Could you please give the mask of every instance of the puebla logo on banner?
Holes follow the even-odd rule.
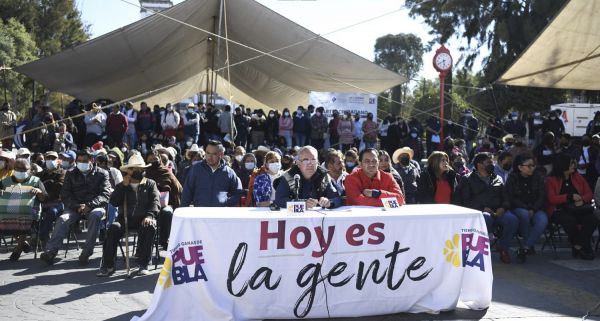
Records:
[[[203,247],[201,239],[193,241],[186,241],[178,243],[174,248],[170,250],[170,256],[166,257],[157,283],[164,288],[168,288],[174,285],[178,285],[192,282],[205,281],[209,281],[204,271],[203,266],[205,262],[203,255]]]
[[[480,271],[485,272],[485,256],[489,256],[489,239],[486,234],[475,229],[462,229],[460,233],[454,234],[451,240],[446,240],[445,247],[443,251],[446,261],[456,267],[475,267],[480,269]]]

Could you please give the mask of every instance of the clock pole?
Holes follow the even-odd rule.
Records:
[[[440,130],[439,134],[440,140],[440,151],[443,147],[444,133],[444,99],[445,79],[447,75],[450,71],[452,67],[452,58],[448,49],[442,44],[436,51],[433,60],[433,64],[434,68],[438,71],[440,79],[440,116],[439,114],[440,122]]]

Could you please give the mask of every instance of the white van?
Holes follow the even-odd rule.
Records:
[[[573,136],[581,136],[586,133],[587,125],[594,117],[595,112],[600,111],[600,104],[570,103],[562,103],[549,106],[551,111],[558,109],[562,110],[561,120],[563,121],[565,128],[565,132]]]

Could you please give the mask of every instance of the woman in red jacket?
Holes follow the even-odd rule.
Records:
[[[546,182],[547,206],[547,212],[553,220],[563,226],[569,238],[572,248],[572,252],[573,256],[586,260],[593,260],[594,256],[591,244],[591,238],[593,233],[597,226],[597,220],[593,213],[594,210],[591,204],[593,195],[591,189],[585,179],[576,170],[577,165],[570,155],[562,153],[555,156],[552,171]]]

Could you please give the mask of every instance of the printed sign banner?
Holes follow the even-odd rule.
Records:
[[[331,118],[333,110],[338,110],[341,114],[345,111],[349,111],[353,116],[356,112],[360,114],[361,118],[365,118],[369,112],[373,114],[375,120],[377,120],[377,95],[365,93],[349,93],[327,92],[310,92],[309,97],[309,103],[316,107],[323,106],[325,110],[325,115]]]
[[[471,309],[486,309],[491,301],[493,275],[490,256],[490,243],[484,219],[480,212],[451,205],[407,205],[395,211],[383,211],[379,208],[347,207],[332,211],[308,211],[303,215],[287,215],[286,211],[271,212],[267,209],[247,208],[180,208],[174,214],[167,257],[157,282],[151,305],[143,316],[132,320],[236,320],[344,317],[389,314],[401,312],[436,312],[455,309],[459,300]]]

